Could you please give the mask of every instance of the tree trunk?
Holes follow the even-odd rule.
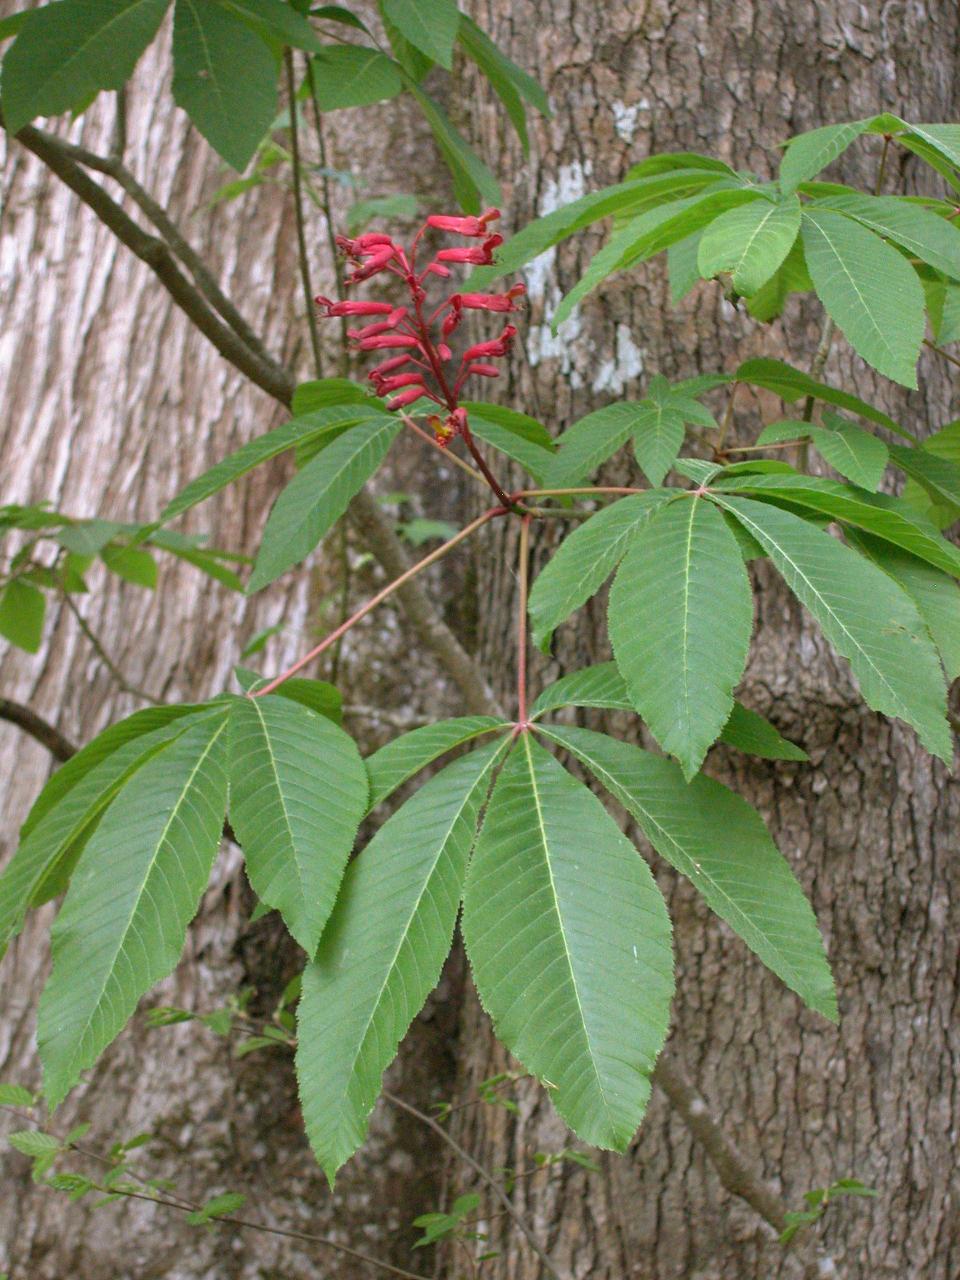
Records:
[[[879,1191],[877,1200],[842,1200],[789,1252],[752,1210],[724,1191],[703,1152],[659,1091],[628,1157],[603,1157],[599,1174],[563,1163],[518,1181],[516,1199],[567,1276],[764,1280],[808,1274],[863,1280],[945,1280],[960,1273],[960,1226],[955,1168],[960,1040],[956,1024],[960,787],[902,725],[881,720],[862,705],[850,676],[769,568],[755,568],[757,629],[742,697],[810,752],[810,765],[769,764],[716,747],[706,767],[759,808],[813,900],[837,978],[842,1019],[836,1030],[802,1007],[667,868],[652,859],[673,913],[678,981],[668,1059],[696,1082],[715,1117],[791,1209],[803,1209],[803,1191],[856,1176]],[[732,2],[577,5],[551,0],[498,4],[478,3],[477,20],[548,89],[556,115],[536,130],[533,161],[525,166],[492,109],[471,112],[474,133],[514,179],[505,200],[513,225],[622,176],[629,164],[654,151],[699,150],[770,176],[778,141],[804,129],[889,109],[915,121],[957,119],[958,23],[955,7]],[[589,232],[529,270],[528,365],[517,362],[510,402],[535,413],[544,406],[553,431],[610,399],[637,397],[647,377],[730,370],[750,355],[780,356],[804,366],[819,344],[817,307],[790,307],[785,322],[763,332],[722,298],[719,285],[703,285],[681,307],[670,306],[662,260],[616,279],[581,307],[557,343],[546,324],[561,294],[582,273],[601,238]],[[488,1167],[532,1168],[534,1153],[559,1150],[571,1141],[542,1092],[529,1081],[516,1089],[519,1115],[491,1105],[461,1111],[457,1137]],[[825,374],[886,405],[922,436],[956,415],[952,375],[925,357],[919,393],[897,392],[867,371],[837,338]],[[516,608],[516,580],[496,558],[517,553],[512,531],[491,529],[479,574],[482,652],[508,705],[513,676],[503,656]],[[475,1000],[470,999],[462,1021],[458,1102],[476,1098],[477,1085],[507,1065]],[[535,679],[545,680],[586,662],[606,659],[602,602],[592,602],[558,637],[554,661],[539,663]],[[484,1275],[524,1280],[544,1274],[533,1255],[494,1216],[488,1232],[501,1254]],[[850,180],[873,187],[880,139],[850,151],[841,169]],[[915,189],[917,162],[897,156],[884,190]],[[737,399],[741,430],[756,433],[756,400]],[[535,566],[558,535],[552,521],[534,544]],[[461,1169],[449,1169],[448,1196],[467,1188]],[[628,736],[630,721],[608,716],[605,728]],[[468,81],[466,100],[486,102],[481,88]],[[601,726],[603,718],[589,712],[579,722]],[[611,468],[611,483],[631,482]],[[449,1258],[438,1274],[455,1275]]]

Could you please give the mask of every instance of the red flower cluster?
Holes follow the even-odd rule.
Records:
[[[526,291],[521,283],[501,294],[453,293],[427,314],[425,310],[427,277],[448,278],[451,273],[447,263],[489,265],[503,237],[489,231],[489,224],[499,218],[499,210],[489,209],[478,217],[431,215],[416,235],[408,250],[383,233],[367,233],[352,239],[337,236],[337,243],[353,267],[345,281],[350,286],[387,271],[403,280],[410,298],[409,305],[395,306],[386,302],[353,300],[337,302],[322,296],[315,299],[326,316],[369,317],[370,322],[347,333],[359,351],[394,352],[368,374],[379,396],[391,395],[387,408],[398,411],[424,396],[447,410],[445,419],[435,415],[429,419],[441,444],[467,432],[467,414],[457,403],[464,384],[470,376],[497,377],[500,370],[491,362],[508,354],[517,329],[507,322],[498,338],[467,347],[456,364],[448,341],[461,324],[465,310],[479,310],[503,313],[518,311],[517,301]],[[464,236],[479,241],[477,245],[442,249],[420,272],[416,268],[417,249],[428,228]]]

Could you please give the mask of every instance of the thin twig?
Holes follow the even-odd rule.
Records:
[[[298,262],[305,303],[316,376],[322,378],[322,354],[307,250],[303,202],[303,192],[297,111],[296,90],[292,49],[286,48],[284,55],[289,107],[294,205],[298,247]]]
[[[477,1161],[433,1118],[384,1089],[382,1096],[393,1105],[411,1115],[435,1133],[484,1183],[498,1199],[514,1223],[524,1236],[547,1272],[558,1280],[562,1280],[561,1274],[541,1247],[523,1217],[518,1212],[503,1189],[486,1169]]]
[[[924,338],[923,344],[949,362],[960,368],[960,359],[954,355],[928,339]]]
[[[490,520],[506,513],[507,508],[497,507],[488,510],[467,525],[455,535],[388,584],[328,635],[322,641],[283,672],[261,688],[251,691],[249,697],[258,698],[268,694],[321,654],[376,607],[415,576],[442,558],[451,550]]]
[[[530,516],[526,515],[522,518],[518,557],[518,567],[519,589],[517,635],[517,728],[521,731],[528,728],[527,699],[527,605],[529,574],[529,548]]]
[[[484,478],[479,471],[439,442],[436,438],[419,426],[414,419],[401,410],[400,415],[406,425],[419,437],[434,449],[442,453],[445,459],[451,462],[469,475],[477,482],[484,483]]]
[[[62,599],[101,662],[122,692],[138,697],[155,705],[160,705],[163,700],[130,683],[110,657],[97,635],[83,617],[68,591],[62,591]]]
[[[338,257],[333,219],[333,206],[329,178],[325,138],[321,113],[317,96],[313,61],[309,55],[305,54],[307,80],[313,109],[314,121],[321,171],[321,201],[324,217],[327,242],[335,284],[335,295],[342,300],[344,293],[341,275],[337,268]],[[339,368],[341,376],[347,376],[349,369],[349,351],[347,340],[348,323],[346,317],[340,317],[341,341],[340,345]]]
[[[17,726],[43,746],[62,764],[77,752],[78,748],[53,725],[48,722],[31,709],[15,701],[0,697],[0,718]]]

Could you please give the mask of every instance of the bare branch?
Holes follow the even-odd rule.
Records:
[[[5,698],[0,698],[0,718],[17,726],[47,749],[59,762],[65,762],[77,753],[78,748],[55,727],[29,708],[15,701]]]

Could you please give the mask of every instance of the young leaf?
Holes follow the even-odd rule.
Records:
[[[810,1006],[832,1021],[838,1020],[833,983],[815,917],[788,863],[778,851],[759,815],[739,796],[703,774],[686,784],[678,766],[669,760],[592,731],[566,726],[544,726],[542,732],[573,753],[612,795],[634,817],[657,852],[695,885],[713,911],[728,923],[758,957]]]
[[[358,45],[339,44],[326,46],[313,60],[317,100],[321,111],[325,111],[366,105],[394,97],[401,92],[403,85],[400,71],[396,63],[378,50]]]
[[[616,567],[632,541],[656,509],[672,497],[669,490],[651,490],[621,499],[600,510],[568,535],[535,581],[529,597],[529,612],[534,643],[543,650],[547,649],[553,630],[596,592]]]
[[[735,701],[732,712],[720,735],[719,740],[744,752],[761,758],[776,760],[805,761],[809,759],[808,755],[799,747],[785,739],[773,725],[762,716]]]
[[[332,1184],[337,1170],[364,1140],[368,1117],[379,1093],[383,1075],[409,1025],[438,979],[451,942],[469,853],[493,768],[506,746],[496,742],[453,763],[425,784],[379,831],[346,871],[343,886],[315,960],[305,968],[298,1010],[297,1070],[302,1111],[311,1145]]]
[[[897,582],[914,602],[940,655],[948,683],[960,677],[960,586],[951,578],[924,562],[875,537],[856,531],[847,533],[848,541]]]
[[[38,1023],[39,1052],[44,1066],[44,1092],[50,1107],[56,1107],[122,1028],[142,995],[155,983],[169,974],[179,959],[187,926],[196,910],[220,842],[227,795],[225,714],[196,723],[139,770],[136,787],[125,787],[110,806],[90,840],[52,931],[53,969],[40,1000]]]
[[[700,239],[697,260],[699,273],[706,279],[723,272],[731,272],[733,289],[740,295],[749,296],[757,292],[779,268],[796,240],[800,227],[800,202],[796,196],[790,196],[777,204],[758,200],[723,213],[706,227]]]
[[[452,123],[443,108],[409,76],[405,86],[418,103],[433,133],[436,144],[451,173],[456,197],[467,213],[479,213],[482,203],[495,204],[501,199],[499,183],[488,167],[472,149]]]
[[[157,582],[157,568],[155,560],[148,552],[138,548],[114,544],[110,544],[100,553],[100,557],[108,569],[121,578],[134,584],[154,589]]]
[[[706,190],[695,196],[652,209],[632,219],[612,235],[606,244],[593,258],[587,271],[577,284],[565,295],[550,323],[554,333],[582,299],[613,273],[639,265],[712,221],[715,216],[729,209],[763,198],[758,190],[722,177],[712,184],[713,189]]]
[[[780,167],[780,188],[784,195],[794,192],[800,184],[819,173],[842,154],[850,144],[868,130],[874,118],[870,117],[858,121],[824,126],[796,136],[788,142]]]
[[[102,89],[120,89],[132,74],[136,64],[147,45],[153,40],[170,0],[65,0],[58,4],[38,7],[25,16],[16,40],[3,60],[2,100],[6,129],[13,135],[37,116],[52,116],[85,106]]]
[[[365,763],[369,784],[368,812],[373,810],[406,781],[440,756],[473,739],[499,729],[508,728],[507,723],[488,716],[470,716],[436,722],[417,728],[394,739],[365,759]]]
[[[804,209],[802,231],[806,261],[817,292],[827,311],[857,353],[881,373],[906,386],[916,388],[916,364],[924,334],[924,295],[918,276],[903,256],[866,228],[836,212],[810,205]]]
[[[12,579],[0,592],[0,634],[13,644],[29,653],[36,653],[41,646],[46,606],[46,599],[42,592],[30,584],[18,579]]]
[[[640,402],[621,402],[605,406],[576,421],[558,437],[556,456],[547,467],[544,476],[544,487],[561,488],[577,486],[587,479],[628,440],[635,429],[650,413]]]
[[[550,114],[547,99],[539,85],[502,53],[486,33],[464,14],[460,14],[458,38],[465,52],[476,64],[489,81],[504,107],[519,137],[525,153],[529,150],[524,100],[529,102],[547,118]]]
[[[231,702],[229,738],[230,820],[242,848],[250,882],[259,900],[279,910],[289,931],[311,957],[333,905],[368,800],[367,774],[353,740],[330,720],[287,698],[268,695],[257,698],[240,697]]]
[[[873,709],[901,718],[913,727],[928,750],[948,761],[952,761],[953,745],[945,714],[945,691],[939,661],[913,602],[889,577],[851,549],[794,514],[771,505],[742,498],[716,494],[717,503],[732,513],[764,548],[800,601],[808,608],[835,649],[850,661],[865,700]]]
[[[173,39],[174,74],[173,89],[175,103],[187,112],[197,129],[223,158],[238,171],[244,170],[276,116],[278,65],[267,43],[241,19],[213,0],[176,0]]]
[[[501,406],[479,402],[464,402],[463,406],[468,412],[470,429],[473,435],[483,440],[521,465],[540,483],[548,472],[556,449],[554,442],[544,427],[529,416]]]
[[[346,509],[350,501],[381,464],[402,423],[394,417],[381,416],[361,422],[309,462],[280,494],[269,516],[258,556],[247,590],[251,594],[267,585],[311,552]]]
[[[735,373],[735,381],[764,388],[774,392],[789,403],[809,396],[872,421],[905,438],[912,439],[912,434],[901,427],[888,415],[847,392],[835,389],[812,378],[805,373],[781,361],[768,358],[756,358],[742,363]]]
[[[455,0],[379,0],[385,19],[393,24],[411,44],[447,70],[452,68],[453,47],[458,33],[460,17]]]
[[[878,437],[827,411],[824,415],[826,426],[809,428],[809,434],[819,454],[837,471],[855,484],[872,491],[876,490],[882,478],[890,456],[887,446]]]
[[[335,439],[350,428],[371,418],[389,421],[381,406],[375,402],[369,405],[335,404],[322,408],[305,408],[293,419],[250,441],[193,480],[161,511],[160,522],[167,523],[224,488],[264,462],[293,447],[320,439]]]
[[[794,474],[724,476],[713,484],[714,490],[732,493],[745,493],[774,502],[809,508],[830,518],[844,521],[893,543],[948,573],[960,576],[960,550],[944,539],[934,527],[899,500],[884,494],[873,494],[823,478]]]
[[[753,622],[752,590],[737,543],[716,508],[701,499],[692,498],[668,504],[657,511],[627,552],[611,588],[608,610],[608,627],[614,655],[634,705],[662,747],[680,760],[686,778],[692,777],[729,718],[733,705],[733,691],[745,668]]]
[[[641,1120],[650,1091],[649,1078],[667,1033],[673,984],[670,920],[650,870],[598,800],[526,732],[511,753],[493,790],[467,878],[462,928],[477,990],[499,1037],[524,1066],[547,1084],[558,1113],[583,1140],[598,1147],[625,1150]]]

